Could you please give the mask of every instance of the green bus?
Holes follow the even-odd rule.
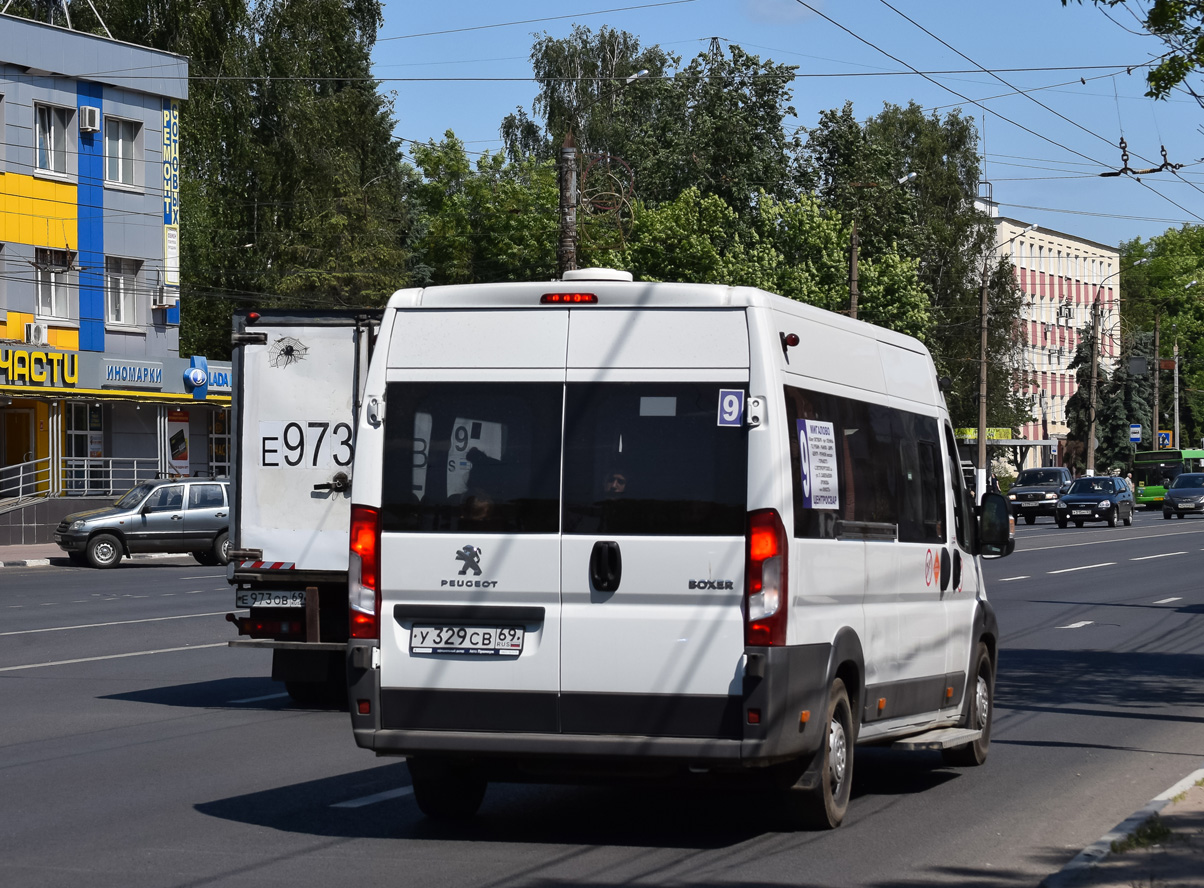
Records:
[[[1163,450],[1135,453],[1132,468],[1136,504],[1149,509],[1160,509],[1168,486],[1182,472],[1196,472],[1204,470],[1204,449],[1194,449],[1172,450]]]

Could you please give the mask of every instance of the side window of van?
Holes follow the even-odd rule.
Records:
[[[971,530],[973,512],[970,498],[965,486],[962,473],[959,469],[960,461],[951,428],[946,426],[944,431],[949,468],[949,482],[953,493],[955,530],[957,541],[965,551],[972,551]]]
[[[796,537],[835,538],[841,534],[840,522],[860,522],[893,527],[900,542],[941,542],[945,540],[945,493],[939,451],[939,427],[935,418],[839,396],[786,386],[785,393],[790,433]]]
[[[382,500],[382,529],[394,532],[454,532],[557,533],[559,526],[560,434],[563,387],[557,383],[438,383],[392,383],[388,384]]]
[[[564,532],[570,534],[611,534],[719,536],[744,536],[747,510],[747,431],[739,408],[745,389],[744,384],[696,383],[569,383],[566,388],[564,495]]]

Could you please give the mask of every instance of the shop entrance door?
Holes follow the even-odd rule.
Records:
[[[21,464],[34,460],[34,410],[27,408],[9,408],[2,411],[3,420],[2,429],[3,462],[0,466],[0,498],[12,497],[35,492],[36,482],[32,465],[21,468]]]

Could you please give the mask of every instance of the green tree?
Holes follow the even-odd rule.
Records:
[[[1145,17],[1139,21],[1149,33],[1162,41],[1169,51],[1147,73],[1148,88],[1146,95],[1158,99],[1166,99],[1174,88],[1182,86],[1200,101],[1204,101],[1185,82],[1189,75],[1199,71],[1204,62],[1204,4],[1198,0],[1153,0],[1137,11]],[[1126,4],[1126,0],[1091,0],[1097,5],[1112,7]],[[1069,5],[1070,0],[1062,0],[1063,7]]]
[[[919,279],[929,294],[932,327],[923,335],[942,374],[951,377],[952,387],[946,398],[956,425],[978,425],[981,290],[984,273],[988,284],[988,426],[1016,427],[1032,418],[1032,403],[1021,395],[1023,332],[1020,324],[1021,296],[1008,263],[991,259],[995,237],[992,221],[974,205],[980,168],[975,123],[955,110],[941,117],[912,103],[905,107],[887,104],[878,115],[858,124],[851,105],[821,114],[817,127],[808,130],[804,151],[804,180],[827,205],[858,222],[863,259],[873,263],[887,250],[919,261]],[[914,180],[900,187],[896,180],[908,173],[916,173]]]
[[[422,179],[410,192],[417,222],[413,242],[413,283],[420,285],[550,279],[555,274],[558,219],[556,212],[558,192],[555,170],[551,163],[531,158],[509,163],[502,155],[484,155],[472,166],[460,141],[449,130],[442,141],[417,147],[414,153]]]

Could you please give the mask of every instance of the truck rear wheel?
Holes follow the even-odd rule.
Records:
[[[415,801],[424,815],[431,819],[461,821],[473,818],[482,803],[487,787],[487,781],[468,763],[458,763],[414,757],[407,757],[407,763],[410,771]]]
[[[993,709],[994,674],[988,649],[985,643],[979,642],[976,650],[974,671],[970,676],[969,692],[962,720],[962,727],[981,730],[981,736],[971,743],[942,750],[943,761],[950,766],[976,766],[985,763],[989,749]]]
[[[847,810],[851,792],[853,765],[853,754],[856,732],[850,700],[843,680],[836,678],[830,687],[826,718],[822,724],[827,734],[820,749],[796,785],[788,791],[787,802],[792,820],[803,826],[815,829],[832,829],[840,825]]]

